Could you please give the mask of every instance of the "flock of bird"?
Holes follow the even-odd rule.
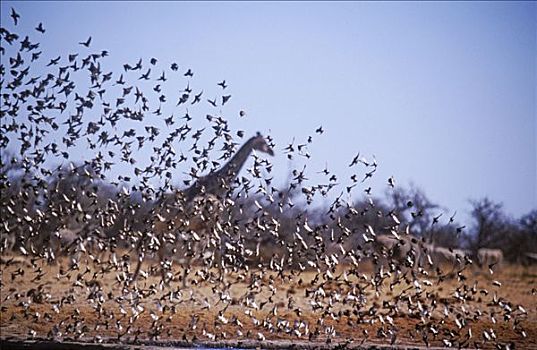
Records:
[[[362,326],[377,325],[377,336],[395,344],[400,321],[412,317],[417,323],[413,337],[428,345],[435,342],[454,347],[493,345],[505,349],[513,345],[499,340],[492,328],[473,335],[471,325],[478,319],[509,323],[522,338],[527,336],[522,324],[527,310],[500,296],[501,283],[495,280],[491,290],[467,284],[467,276],[477,257],[493,271],[502,262],[496,251],[481,251],[479,255],[438,247],[412,235],[396,211],[384,212],[375,206],[370,187],[365,188],[366,205],[358,211],[350,199],[354,189],[367,186],[379,164],[358,154],[348,164],[353,173],[348,185],[341,185],[337,175],[325,168],[326,184],[309,185],[306,165],[293,170],[288,184],[282,190],[273,186],[271,157],[283,153],[289,159],[299,158],[307,162],[313,138],[324,133],[322,126],[304,141],[277,148],[273,138],[258,134],[243,142],[244,130],[233,132],[222,113],[232,96],[225,80],[214,85],[215,95],[194,87],[194,72],[175,63],[163,68],[157,58],[132,60],[117,71],[105,69],[108,50],[94,50],[92,36],[79,42],[79,52],[49,57],[34,37],[46,34],[46,27],[40,22],[33,33],[20,35],[15,30],[23,18],[11,8],[11,22],[0,27],[2,63],[0,67],[2,176],[0,184],[2,191],[2,314],[10,301],[25,319],[50,324],[44,335],[31,328],[26,336],[54,339],[84,339],[84,335],[110,329],[119,341],[162,338],[168,335],[171,316],[187,318],[189,341],[210,341],[234,338],[264,340],[278,336],[309,340],[338,341],[337,322],[343,320],[357,329],[354,340],[373,338]],[[448,303],[429,289],[451,277],[459,282]],[[315,222],[307,214],[310,205],[318,197],[331,198],[329,207]],[[354,226],[352,219],[371,214],[383,219],[384,227]],[[52,283],[68,282],[71,291],[62,297],[51,295]],[[76,304],[72,315],[52,324],[55,314]],[[488,296],[482,310],[466,306],[478,296]],[[214,309],[214,319],[201,320],[198,312]],[[2,318],[2,328],[21,321],[14,313],[11,319]],[[33,312],[35,304],[47,305],[48,311]],[[363,266],[373,261],[374,272],[364,272]],[[145,315],[150,315],[145,328],[137,323]],[[304,289],[305,295],[290,291],[289,286]],[[389,177],[387,186],[395,188],[395,178]],[[247,117],[245,110],[238,111],[238,119]],[[80,311],[85,302],[88,306],[86,316]],[[382,297],[382,306],[371,302]],[[99,334],[92,340],[105,341]],[[32,289],[19,290],[29,283]],[[185,83],[177,90],[177,80]]]

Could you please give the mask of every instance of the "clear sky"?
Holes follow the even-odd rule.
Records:
[[[36,24],[42,21],[47,31],[40,41],[47,54],[46,60],[81,49],[77,43],[92,35],[92,49],[109,49],[108,67],[119,72],[126,61],[133,64],[141,57],[147,62],[152,57],[193,69],[196,86],[204,89],[207,99],[217,92],[216,82],[226,78],[232,98],[226,108],[231,124],[252,135],[257,131],[272,135],[278,145],[274,162],[276,177],[282,179],[299,163],[289,163],[282,150],[294,137],[297,144],[313,134],[315,139],[309,150],[313,157],[308,163],[311,183],[316,183],[325,164],[343,180],[352,174],[349,164],[358,151],[369,159],[374,154],[380,165],[372,183],[374,193],[383,194],[387,178],[394,175],[397,185],[406,186],[412,182],[423,189],[434,202],[461,213],[469,209],[468,199],[486,196],[503,203],[507,212],[517,217],[537,207],[536,87],[537,83],[537,8],[535,2],[392,2],[388,3],[314,2],[24,2],[1,1],[2,24],[9,22],[10,7],[15,7],[22,17],[18,29],[34,33]],[[240,119],[235,112],[243,108],[249,115]],[[321,136],[313,132],[321,125],[325,131]]]

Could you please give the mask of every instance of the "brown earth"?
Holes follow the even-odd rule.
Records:
[[[1,268],[1,294],[0,334],[3,341],[41,339],[94,343],[149,344],[165,346],[191,346],[195,345],[248,347],[255,346],[283,348],[290,346],[301,347],[346,345],[353,347],[392,344],[396,346],[444,346],[470,348],[480,347],[491,348],[506,346],[521,349],[537,349],[537,267],[506,266],[492,275],[487,271],[473,269],[462,272],[465,279],[447,278],[441,282],[434,275],[418,277],[419,288],[411,282],[395,285],[391,291],[388,277],[377,294],[369,278],[372,268],[366,264],[354,274],[349,266],[339,268],[332,277],[312,271],[277,274],[256,269],[241,274],[231,273],[225,278],[230,285],[227,296],[218,282],[212,281],[217,271],[210,271],[213,277],[203,278],[194,272],[189,273],[189,287],[183,289],[180,282],[172,282],[170,286],[159,286],[159,274],[137,281],[138,293],[133,293],[120,281],[123,274],[121,266],[82,264],[78,270],[68,271],[67,264],[52,265],[36,262],[34,267],[28,267],[24,261],[6,263],[11,257],[3,257]],[[358,300],[344,299],[352,290],[355,296],[362,290],[365,298]],[[181,266],[175,266],[173,272],[181,276]]]

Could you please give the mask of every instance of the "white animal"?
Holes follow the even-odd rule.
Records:
[[[441,246],[437,246],[433,244],[424,244],[424,256],[427,258],[429,265],[436,266],[446,265],[452,268],[453,271],[458,270],[463,268],[467,259],[471,256],[470,252],[462,249],[449,249]]]
[[[493,265],[497,265],[497,267],[500,267],[503,261],[503,252],[499,249],[480,248],[477,253],[477,257],[479,264],[483,267]]]

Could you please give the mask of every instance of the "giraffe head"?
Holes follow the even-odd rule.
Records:
[[[263,136],[258,132],[252,139],[252,148],[261,152],[263,152],[269,154],[270,156],[274,156],[274,153],[272,149],[268,144]]]

